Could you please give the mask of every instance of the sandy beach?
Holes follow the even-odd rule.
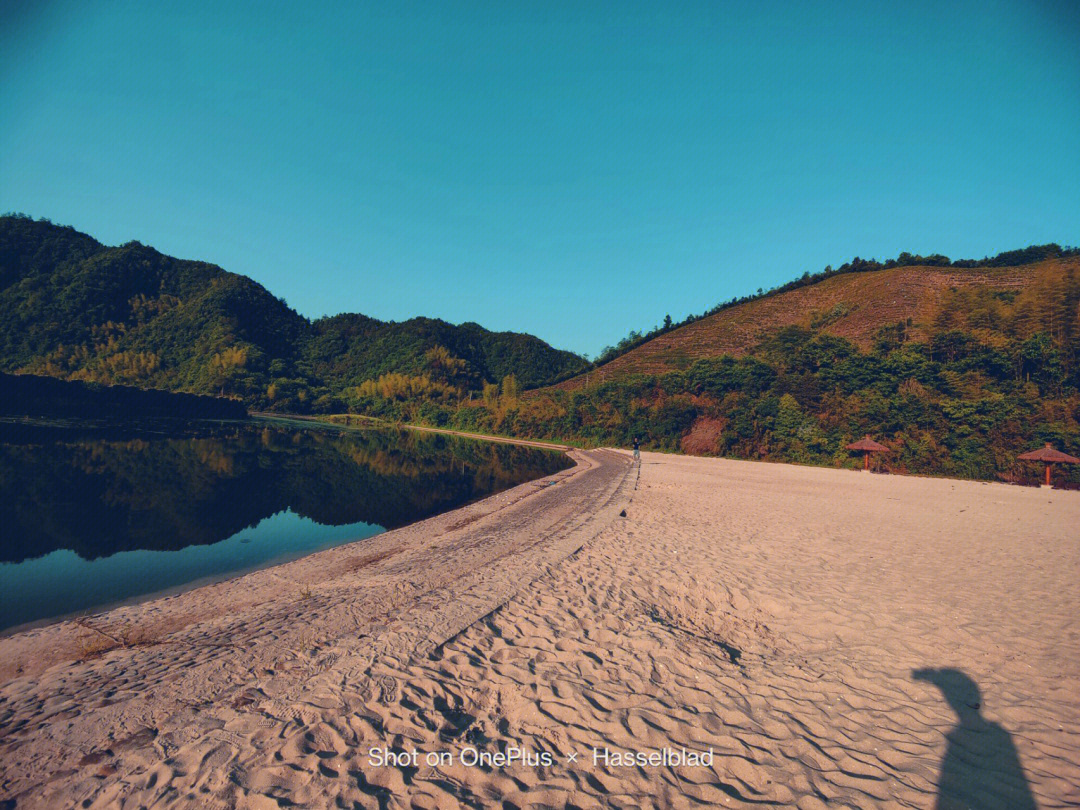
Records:
[[[194,591],[0,639],[0,808],[279,807],[419,808],[648,807],[1069,807],[1080,803],[1080,492],[644,453],[640,469],[621,451],[572,452],[578,466],[412,526]]]

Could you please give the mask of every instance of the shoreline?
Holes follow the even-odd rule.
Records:
[[[275,601],[274,583],[295,579],[323,581],[332,575],[339,557],[379,556],[401,537],[414,544],[426,534],[441,535],[478,520],[496,515],[550,486],[568,481],[593,468],[585,454],[569,452],[573,465],[550,475],[531,480],[439,514],[384,532],[290,559],[281,560],[219,577],[209,577],[162,591],[122,600],[88,612],[80,612],[11,629],[0,634],[0,687],[12,675],[28,675],[65,660],[79,660],[79,650],[86,646],[73,637],[83,635],[79,628],[98,633],[115,624],[138,628],[145,619],[142,614],[152,615],[160,630],[139,630],[130,638],[118,633],[119,642],[107,649],[136,647],[154,643],[162,634],[168,635],[200,620],[205,612],[191,605],[203,593],[233,610],[244,610]],[[177,614],[184,620],[164,621],[159,614]],[[42,656],[35,654],[43,647],[49,651],[43,666]],[[34,644],[22,644],[29,637],[35,638]],[[362,553],[377,546],[378,552]]]
[[[552,485],[527,484],[400,532],[393,548],[327,552],[234,582],[228,589],[202,588],[200,600],[225,609],[161,638],[0,683],[0,800],[15,799],[17,807],[173,805],[183,807],[357,806],[366,808],[490,806],[799,806],[933,806],[936,798],[973,802],[941,780],[942,768],[961,767],[960,781],[1005,806],[1022,806],[1026,790],[1043,806],[1065,806],[1080,799],[1080,638],[1074,632],[1080,601],[1073,579],[1080,553],[1072,537],[1080,502],[1059,492],[945,479],[845,475],[837,470],[644,453],[642,467],[631,466],[626,452],[591,451]],[[652,763],[648,751],[715,752],[711,758]],[[994,745],[971,747],[954,767],[952,743],[975,734]],[[590,759],[590,749],[633,753],[634,766]],[[489,753],[490,768],[473,767],[459,756],[465,749]],[[104,630],[120,639],[130,617],[117,610]],[[145,604],[132,613],[148,624],[167,618]],[[393,763],[371,763],[371,750],[394,751]]]
[[[507,444],[556,451],[566,452],[585,449],[559,443],[539,440],[524,439],[488,434],[481,434],[407,423],[398,424],[371,417],[352,415],[358,420],[358,424],[345,425],[319,416],[277,414],[268,412],[251,412],[250,418],[269,421],[299,422],[324,426],[342,430],[357,430],[369,426],[376,429],[392,429],[454,436],[473,440]]]
[[[286,421],[293,420],[311,424],[319,424],[343,430],[352,429],[363,429],[365,422],[377,429],[396,429],[452,435],[470,439],[564,451],[598,449],[587,445],[567,445],[544,440],[523,439],[498,435],[473,433],[415,424],[386,422],[378,418],[359,415],[350,415],[361,421],[356,425],[345,425],[316,416],[275,414],[267,412],[251,412],[251,418]],[[790,466],[812,469],[864,472],[861,466],[835,466],[830,464],[793,461],[690,454],[680,450],[650,449],[645,452],[666,456],[700,459],[710,459],[760,464]],[[1031,483],[990,478],[963,478],[928,472],[896,472],[871,469],[870,474],[896,477],[985,484],[997,484],[1028,489],[1047,489],[1040,478],[1033,479]],[[1073,486],[1062,486],[1056,481],[1050,489],[1060,492],[1071,491],[1080,493],[1080,488]],[[609,447],[621,451],[629,451],[629,447]]]
[[[340,547],[369,540],[373,535],[367,537],[351,539],[315,552],[287,553],[251,566],[217,574],[210,574],[173,586],[114,600],[71,612],[34,620],[0,629],[0,640],[65,622],[77,622],[94,618],[115,610],[182,595],[197,589],[223,583],[265,570],[287,565],[310,556]],[[252,414],[252,421],[268,421],[288,424],[293,427],[319,426],[344,431],[352,428],[315,418],[269,414]],[[475,434],[466,434],[435,430],[435,432],[447,432],[467,438],[546,449],[557,450],[569,456],[574,448],[528,441],[507,440]],[[495,492],[460,505],[449,511],[456,511],[499,494]],[[384,529],[380,534],[405,528],[439,515],[432,515],[389,530]],[[186,425],[201,422],[225,423],[230,420],[206,419],[202,420],[183,420]],[[549,476],[542,476],[517,486],[533,484]],[[385,429],[393,426],[378,424],[376,429]],[[251,424],[246,420],[236,420],[238,424]],[[0,678],[6,669],[0,664]]]
[[[379,535],[370,535],[369,537],[347,540],[338,545],[312,552],[302,552],[297,555],[287,554],[250,567],[218,575],[210,574],[178,585],[101,604],[87,609],[29,622],[0,630],[0,640],[27,632],[41,629],[65,622],[77,622],[82,619],[92,619],[122,608],[138,606],[146,603],[183,595],[202,588],[229,582],[251,574],[289,564],[334,548],[359,543]]]

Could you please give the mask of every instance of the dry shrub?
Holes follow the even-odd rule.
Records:
[[[714,455],[719,453],[722,434],[727,422],[724,418],[719,417],[701,416],[695,420],[690,429],[681,439],[681,448],[684,453],[695,455]]]
[[[80,634],[77,643],[77,652],[80,660],[90,660],[120,646],[117,642],[105,636],[93,631],[88,631]]]

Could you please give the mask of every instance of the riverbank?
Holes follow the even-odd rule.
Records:
[[[763,802],[802,807],[932,806],[938,797],[1017,808],[1029,791],[1044,808],[1080,801],[1080,653],[1076,493],[645,453],[639,476],[621,452],[576,453],[580,466],[420,524],[201,591],[182,605],[167,600],[101,616],[101,629],[117,640],[143,627],[159,627],[152,639],[23,673],[0,686],[0,797],[23,807],[73,806],[310,807],[747,806]],[[14,637],[0,642],[0,661],[27,654]],[[186,627],[168,634],[168,618],[197,612]],[[451,755],[428,765],[428,753]]]
[[[443,428],[405,423],[397,424],[373,417],[347,415],[351,422],[345,422],[343,416],[332,416],[328,417],[278,414],[270,412],[254,412],[251,416],[257,419],[289,424],[329,426],[340,429],[361,429],[365,427],[380,429],[398,429],[424,433],[440,434],[483,441],[566,452],[576,449],[572,445],[543,441],[488,434],[475,433]]]
[[[87,763],[107,760],[126,792],[132,768],[139,772],[186,747],[181,741],[198,728],[208,733],[220,728],[220,710],[234,717],[237,702],[248,706],[252,688],[269,701],[299,700],[295,707],[276,702],[269,713],[284,723],[293,718],[317,675],[346,665],[351,673],[366,671],[381,657],[420,658],[501,604],[563,557],[578,549],[622,509],[632,485],[627,458],[615,452],[573,453],[576,466],[412,525],[285,564],[167,598],[121,608],[78,621],[68,621],[0,639],[0,801],[18,797],[18,806],[68,807],[93,796],[103,807],[114,806],[115,795],[105,798],[99,768],[86,768]],[[117,741],[139,739],[138,751],[117,747]]]

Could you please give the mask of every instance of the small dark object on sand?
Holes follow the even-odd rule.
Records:
[[[619,516],[624,518],[628,516],[625,509],[620,511]]]

